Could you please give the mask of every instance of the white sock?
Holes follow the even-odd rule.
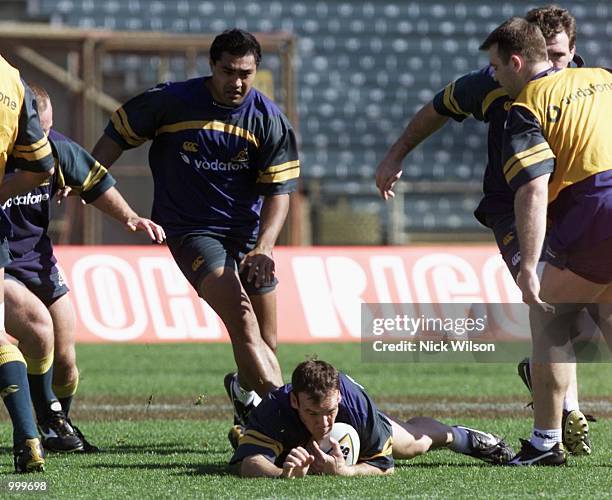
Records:
[[[451,426],[451,430],[453,435],[453,441],[447,446],[452,450],[456,452],[465,454],[469,452],[469,439],[467,430],[461,427]]]
[[[534,428],[532,434],[530,441],[532,445],[536,448],[541,451],[547,451],[551,449],[556,443],[560,443],[562,439],[561,436],[562,436],[561,429],[546,429],[546,430]]]
[[[234,384],[233,391],[237,399],[242,403],[247,406],[249,405],[258,406],[261,401],[261,399],[258,394],[254,391],[249,391],[242,388],[239,384],[237,378],[234,378],[233,383]]]
[[[575,410],[579,410],[579,404],[577,400],[572,398],[569,398],[565,397],[563,403],[563,409],[568,412],[574,411]]]

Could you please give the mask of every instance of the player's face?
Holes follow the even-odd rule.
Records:
[[[490,63],[494,71],[494,78],[508,93],[511,98],[516,98],[522,89],[523,85],[519,76],[515,61],[512,56],[507,63],[503,62],[497,50],[497,44],[495,44],[489,49]]]
[[[39,111],[39,117],[42,130],[47,136],[53,124],[53,120],[52,107],[51,102],[47,99],[47,105],[44,111]]]
[[[300,419],[311,434],[314,441],[319,441],[329,434],[333,427],[338,411],[338,407],[341,397],[338,390],[334,390],[320,401],[316,402],[303,393],[291,394],[291,404],[298,412]]]
[[[575,51],[575,46],[570,49],[569,44],[569,38],[566,32],[563,31],[557,34],[553,38],[546,40],[548,57],[551,63],[555,68],[560,69],[567,67],[574,57]]]
[[[251,53],[240,57],[223,52],[220,59],[211,65],[212,77],[210,81],[210,87],[214,100],[218,103],[227,106],[234,107],[240,105],[248,93],[252,86],[255,78],[256,70],[255,56]]]

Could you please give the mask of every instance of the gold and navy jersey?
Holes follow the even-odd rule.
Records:
[[[249,415],[249,423],[230,462],[237,463],[249,456],[262,455],[281,468],[287,455],[293,448],[307,445],[313,438],[300,419],[297,411],[290,404],[291,384],[287,384],[267,395],[258,407],[254,408]],[[340,391],[341,397],[336,422],[347,423],[355,429],[360,439],[359,463],[367,463],[383,470],[393,467],[394,463],[392,452],[392,428],[388,419],[377,407],[362,387],[345,374],[340,373]]]
[[[487,215],[492,215],[513,213],[513,206],[514,194],[504,179],[501,162],[503,129],[508,110],[512,102],[506,91],[494,80],[491,65],[478,70],[471,72],[450,83],[434,97],[433,103],[436,111],[440,114],[461,122],[470,116],[481,122],[488,123],[487,146],[488,144],[487,162],[483,182],[483,190],[484,196],[475,212],[475,216],[482,224],[487,225],[486,221]]]
[[[27,280],[43,276],[51,271],[56,262],[51,241],[47,233],[51,214],[51,200],[59,189],[69,186],[74,194],[79,194],[83,200],[89,203],[95,200],[115,184],[114,178],[81,146],[59,133],[51,129],[49,136],[55,167],[54,174],[42,184],[25,194],[8,199],[2,207],[12,224],[13,233],[9,240],[9,247],[13,260],[6,268],[7,272],[21,280]],[[7,165],[7,178],[13,174],[16,162],[11,157]]]
[[[612,129],[612,73],[602,68],[579,68],[564,70],[535,79],[527,84],[511,108],[505,133],[504,160],[504,174],[508,183],[514,190],[534,178],[547,173],[552,173],[548,188],[548,198],[549,204],[555,201],[562,191],[592,176],[612,169],[612,141],[609,134]]]
[[[21,79],[18,70],[9,65],[4,58],[0,57],[0,103],[0,183],[3,178],[7,161],[11,157],[18,169],[38,172],[44,172],[53,168],[53,160],[50,147],[47,138],[41,128],[36,108],[35,99],[30,90]],[[10,226],[4,214],[0,213],[0,237],[7,237],[10,233]]]
[[[164,227],[166,234],[170,237],[203,230],[243,239],[256,238],[263,196],[288,193],[295,190],[300,171],[295,134],[289,122],[275,104],[255,89],[251,89],[241,104],[233,109],[216,104],[205,84],[206,78],[196,78],[182,82],[162,84],[131,99],[113,114],[104,132],[124,149],[133,148],[151,139],[149,160],[154,182],[154,194],[152,219]]]

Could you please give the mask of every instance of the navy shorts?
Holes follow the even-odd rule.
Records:
[[[516,222],[513,214],[499,216],[489,216],[487,223],[492,230],[498,247],[502,257],[515,281],[520,270],[520,247],[516,227]],[[540,261],[545,260],[545,251],[543,250]],[[544,248],[548,247],[545,239]]]
[[[167,239],[168,246],[178,266],[195,290],[199,292],[199,286],[204,277],[214,270],[223,267],[231,268],[237,272],[241,261],[248,252],[254,248],[254,244],[243,244],[227,237],[206,233],[190,233],[179,237]],[[274,291],[279,281],[275,278],[273,282],[256,288],[254,278],[251,282],[247,282],[248,269],[239,275],[242,285],[248,295],[262,295]]]
[[[612,283],[612,238],[608,238],[590,247],[577,250],[561,251],[547,245],[543,259],[550,264],[560,269],[567,269],[585,279],[594,283],[605,285]]]
[[[2,238],[0,241],[0,268],[6,267],[12,260],[10,255],[8,242],[7,238]]]
[[[68,293],[69,289],[65,283],[61,274],[56,267],[53,267],[50,274],[43,275],[33,278],[25,279],[17,277],[8,270],[5,270],[5,280],[9,280],[14,281],[24,286],[40,299],[46,307],[50,306],[59,298]]]

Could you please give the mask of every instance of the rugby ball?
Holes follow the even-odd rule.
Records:
[[[356,430],[350,425],[345,423],[335,422],[329,435],[324,438],[320,441],[318,443],[322,451],[329,454],[332,449],[330,438],[331,437],[338,441],[346,463],[348,465],[355,465],[358,461],[360,449],[360,440]]]

